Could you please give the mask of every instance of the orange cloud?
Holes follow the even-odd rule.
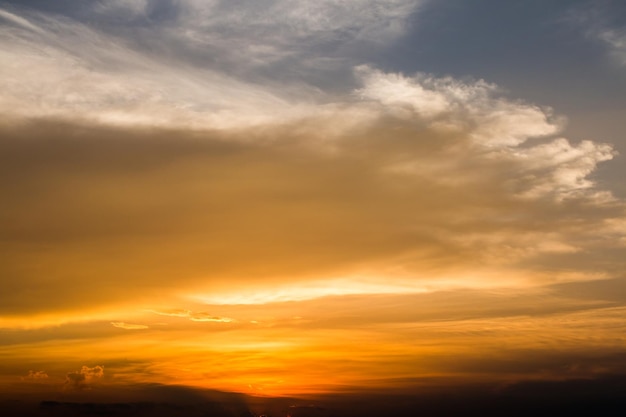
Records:
[[[124,329],[129,330],[134,330],[147,329],[150,327],[148,326],[139,324],[135,324],[122,322],[111,322],[111,324],[115,327]]]
[[[48,374],[44,371],[37,371],[29,370],[28,375],[24,377],[20,378],[23,380],[38,380],[47,379],[49,378]]]
[[[65,379],[64,389],[69,390],[83,390],[91,388],[92,385],[103,377],[104,373],[104,367],[99,365],[91,368],[87,366],[83,366],[79,371],[67,373],[66,380]]]
[[[214,322],[229,323],[235,321],[234,319],[226,317],[215,316],[210,314],[206,312],[194,312],[189,310],[179,309],[171,309],[167,310],[146,310],[152,313],[165,316],[187,318],[192,321],[201,322]]]

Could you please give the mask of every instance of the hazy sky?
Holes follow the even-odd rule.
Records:
[[[624,119],[626,115],[626,6],[623,1],[379,0],[61,0],[0,1],[0,392],[85,395],[143,383],[182,385],[264,395],[350,392],[365,389],[402,391],[460,384],[501,384],[603,377],[626,374],[626,178]]]

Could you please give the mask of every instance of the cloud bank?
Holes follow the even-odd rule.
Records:
[[[586,140],[575,144],[558,135],[565,121],[548,108],[506,97],[493,83],[417,74],[410,76],[361,65],[353,69],[354,88],[348,95],[327,91],[325,102],[278,95],[269,84],[250,85],[221,73],[218,78],[189,78],[177,66],[147,73],[147,66],[160,64],[83,25],[41,15],[27,19],[5,11],[10,23],[7,33],[19,40],[3,53],[16,53],[13,66],[4,67],[9,94],[4,95],[3,192],[12,204],[2,209],[4,234],[11,244],[4,267],[14,279],[3,306],[8,311],[39,309],[41,298],[59,308],[66,303],[86,306],[80,295],[85,269],[106,286],[106,300],[125,300],[130,293],[141,291],[147,298],[181,282],[190,296],[213,292],[211,300],[231,297],[230,283],[273,287],[279,291],[284,280],[328,282],[337,290],[323,294],[350,294],[358,287],[379,292],[418,292],[436,288],[526,285],[612,277],[623,266],[617,256],[597,254],[607,249],[624,247],[623,203],[596,185],[591,175],[599,164],[617,156],[610,144]],[[30,27],[54,26],[57,38],[48,53],[35,52],[26,33],[41,34]],[[58,71],[28,71],[21,67],[21,60],[42,59],[43,66],[58,64]],[[102,72],[107,65],[91,51],[112,51],[119,74]],[[54,280],[75,285],[65,299],[51,296]],[[102,119],[109,111],[122,113],[125,121]],[[57,62],[61,43],[65,59]],[[189,87],[180,104],[176,96]],[[205,107],[204,99],[218,101]]]
[[[11,244],[3,265],[6,274],[14,277],[4,304],[6,311],[31,311],[47,305],[84,307],[93,303],[80,295],[88,288],[102,282],[103,300],[146,300],[165,289],[177,287],[176,293],[214,293],[213,300],[243,284],[280,288],[281,282],[329,281],[340,293],[355,293],[350,287],[387,292],[419,291],[450,286],[540,285],[561,280],[608,278],[621,271],[622,262],[616,251],[624,244],[623,203],[596,185],[591,175],[599,163],[616,156],[610,145],[591,141],[573,143],[555,135],[561,122],[539,107],[502,98],[483,83],[406,76],[360,68],[364,86],[353,93],[360,98],[344,112],[310,116],[299,123],[231,131],[127,130],[39,122],[17,128],[6,126],[3,145],[3,191],[11,205],[3,207],[3,235]],[[363,122],[345,125],[346,113],[365,115]],[[73,289],[59,295],[53,282],[62,282]],[[400,98],[388,92],[398,84],[405,95]],[[88,284],[84,279],[85,270],[95,279]]]

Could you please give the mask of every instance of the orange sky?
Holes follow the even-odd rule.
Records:
[[[178,7],[177,22],[149,28],[170,47],[168,54],[152,48],[138,21],[117,33],[111,16],[147,16],[153,9],[122,0],[85,9],[103,22],[101,27],[68,13],[0,5],[0,59],[11,64],[0,69],[0,266],[0,391],[5,394],[29,392],[84,395],[143,384],[179,385],[267,396],[348,393],[364,390],[416,390],[467,384],[505,386],[522,381],[592,379],[626,372],[625,271],[626,222],[624,197],[611,188],[621,171],[601,171],[605,165],[622,166],[619,140],[603,137],[579,139],[564,113],[510,93],[489,80],[393,69],[392,64],[331,55],[326,34],[335,34],[345,51],[391,47],[410,33],[411,19],[426,2],[388,1],[388,7],[369,14],[328,0],[312,12],[299,2],[283,17],[222,11],[226,22],[247,21],[247,29],[226,30],[202,1]],[[203,44],[222,59],[214,61],[201,54]],[[235,52],[241,41],[250,47],[244,59]],[[307,61],[296,49],[322,55]],[[182,38],[185,57],[175,58]],[[285,72],[271,79],[273,65]],[[295,60],[294,74],[283,69]]]

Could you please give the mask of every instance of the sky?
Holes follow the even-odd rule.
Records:
[[[599,383],[623,390],[626,373],[626,136],[623,130],[626,105],[626,6],[622,1],[376,0],[58,0],[0,0],[0,398],[74,401],[155,396],[160,389],[213,390],[255,398],[349,396],[375,392],[402,395],[481,387],[492,393],[537,384]]]

